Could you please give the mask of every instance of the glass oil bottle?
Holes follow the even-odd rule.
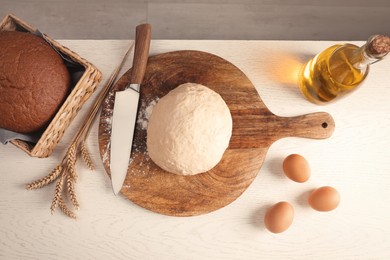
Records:
[[[374,35],[369,38],[365,45],[359,47],[352,44],[340,44],[334,45],[326,49],[307,62],[302,69],[299,78],[300,88],[304,96],[310,101],[316,104],[323,105],[342,97],[356,89],[364,80],[368,74],[370,65],[384,58],[390,50],[390,38],[383,35]]]

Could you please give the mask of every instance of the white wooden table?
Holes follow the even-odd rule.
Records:
[[[54,190],[54,185],[35,191],[24,190],[24,184],[48,174],[59,162],[72,137],[101,88],[103,83],[84,106],[51,156],[45,159],[31,158],[12,145],[0,146],[0,259],[268,259],[272,258],[319,259],[390,259],[390,87],[390,58],[372,66],[369,77],[362,87],[348,98],[327,106],[316,106],[303,99],[298,90],[295,76],[302,62],[335,42],[263,41],[203,41],[155,40],[151,46],[151,55],[181,49],[193,49],[205,51],[221,56],[237,66],[252,80],[264,102],[273,113],[282,116],[292,116],[319,111],[329,112],[335,119],[336,129],[331,139],[321,140],[290,138],[279,140],[271,146],[257,178],[243,195],[226,207],[206,215],[183,218],[160,215],[138,207],[124,197],[113,195],[110,182],[102,166],[98,149],[97,132],[97,120],[87,140],[97,169],[92,173],[80,161],[76,169],[80,176],[76,187],[81,206],[77,220],[71,220],[59,212],[50,215],[50,206]],[[105,81],[119,62],[130,41],[63,40],[62,43],[96,65],[103,72]],[[282,200],[288,201],[295,207],[295,218],[291,227],[284,233],[273,234],[265,230],[262,222],[267,206]],[[326,213],[316,212],[309,207],[306,201],[308,192],[314,188],[326,185],[336,186],[341,195],[341,203],[337,209]],[[308,182],[300,184],[291,181],[283,175],[281,167],[283,159],[291,153],[299,153],[306,157],[311,166],[312,175]],[[131,58],[126,68],[130,67]]]

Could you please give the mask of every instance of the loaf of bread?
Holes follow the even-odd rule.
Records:
[[[11,31],[0,32],[0,127],[12,131],[22,133],[33,133],[44,129],[50,122],[64,101],[70,90],[70,75],[60,55],[43,39],[30,33]]]

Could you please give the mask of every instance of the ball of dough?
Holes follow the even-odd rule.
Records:
[[[208,171],[218,164],[229,144],[232,132],[232,118],[228,107],[220,95],[212,90],[202,85],[193,83],[186,83],[179,86],[160,99],[153,109],[149,122],[147,132],[147,147],[150,158],[159,166],[163,169],[169,172],[181,175],[193,175]]]

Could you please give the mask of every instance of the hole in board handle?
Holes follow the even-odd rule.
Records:
[[[322,126],[324,129],[328,127],[328,123],[327,122],[324,122],[323,121]]]

